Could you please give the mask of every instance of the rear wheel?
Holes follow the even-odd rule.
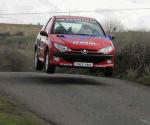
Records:
[[[37,70],[42,70],[43,68],[43,64],[39,59],[38,54],[36,49],[34,59],[34,68]]]
[[[54,65],[50,65],[49,60],[50,62],[50,58],[49,51],[47,51],[45,57],[45,69],[46,73],[51,74],[49,73],[54,73],[55,71],[55,66]]]
[[[109,77],[111,77],[113,73],[113,69],[111,68],[106,68],[106,70],[105,68],[103,72],[104,76]]]

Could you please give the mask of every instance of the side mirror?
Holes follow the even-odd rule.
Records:
[[[108,35],[107,35],[110,40],[116,39],[115,38],[115,36],[111,34],[110,34]]]
[[[48,35],[45,31],[41,31],[40,34],[41,35],[47,37],[48,37]]]

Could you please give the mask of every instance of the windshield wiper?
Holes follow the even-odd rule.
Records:
[[[90,36],[96,36],[98,35],[90,34],[73,34],[75,35],[79,35]]]
[[[64,37],[64,35],[62,34],[58,34],[55,36],[60,37]]]

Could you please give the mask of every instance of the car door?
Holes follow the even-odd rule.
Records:
[[[45,46],[49,45],[48,44],[48,37],[40,35],[39,44],[39,56],[40,60],[44,61],[44,56]],[[51,28],[53,22],[53,18],[52,18],[46,23],[48,24],[44,27],[45,28],[41,30],[44,30],[49,36]]]

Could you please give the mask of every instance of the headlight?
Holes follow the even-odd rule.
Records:
[[[112,51],[113,50],[113,46],[108,46],[104,48],[99,50],[98,52],[100,53],[104,53],[105,54]]]
[[[56,43],[54,43],[54,47],[60,51],[61,52],[70,51],[72,50],[67,47],[63,45]]]

